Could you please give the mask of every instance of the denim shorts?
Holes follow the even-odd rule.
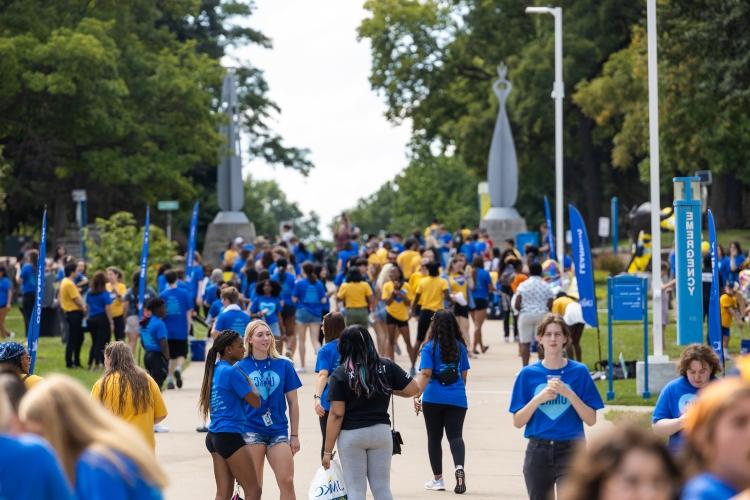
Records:
[[[295,314],[296,322],[301,324],[320,323],[322,318],[303,307],[297,309]]]
[[[282,443],[289,443],[289,439],[286,434],[278,435],[273,435],[250,432],[243,433],[244,442],[248,445],[264,445],[269,448]]]
[[[269,327],[273,336],[278,339],[281,335],[281,333],[280,326],[278,322],[270,324],[269,323]]]

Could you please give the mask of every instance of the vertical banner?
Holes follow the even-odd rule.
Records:
[[[147,206],[143,234],[143,239],[140,265],[138,299],[138,315],[140,320],[143,316],[144,299],[146,287],[147,275],[147,268],[149,248],[150,218],[150,207]]]
[[[42,304],[44,298],[45,280],[46,256],[47,211],[46,206],[43,213],[41,237],[37,267],[36,294],[35,302],[30,321],[30,326],[27,341],[27,347],[30,357],[30,362],[29,373],[33,375],[38,349],[38,340],[40,333],[41,314]]]
[[[197,231],[199,207],[199,202],[195,202],[193,209],[190,226],[186,260],[185,277],[187,282],[190,283],[193,278],[193,270],[197,236]]]
[[[553,234],[554,234],[553,229],[551,212],[549,202],[547,196],[544,196],[544,207],[545,217],[547,228],[547,241],[549,248],[549,258],[555,261],[557,261],[554,239]]]
[[[720,314],[718,265],[718,255],[715,226],[712,211],[708,208],[707,217],[707,221],[711,256],[712,272],[712,280],[710,292],[708,319],[708,337],[710,345],[724,365],[724,356],[722,340]]]
[[[702,260],[700,247],[701,237],[701,206],[699,184],[699,179],[692,177],[677,177],[673,179],[675,195],[674,199],[675,221],[675,264],[676,270],[677,328],[678,344],[683,345],[694,343],[703,343],[703,314],[701,274]],[[660,256],[653,256],[653,265],[660,266]]]
[[[613,252],[615,255],[618,253],[619,241],[619,229],[618,225],[619,217],[619,199],[616,197],[612,197],[611,202],[611,235]]]
[[[580,213],[573,205],[569,203],[569,220],[572,237],[572,243],[573,259],[579,296],[579,303],[581,307],[584,321],[591,327],[598,327],[598,319],[594,283],[594,270],[592,264],[590,245],[585,225]]]

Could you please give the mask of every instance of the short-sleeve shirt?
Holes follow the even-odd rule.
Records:
[[[550,286],[538,276],[532,276],[518,286],[516,293],[522,297],[521,308],[521,313],[536,314],[542,314],[548,312],[548,302],[554,298],[554,294]]]
[[[111,305],[111,299],[108,292],[103,292],[95,293],[89,292],[86,296],[86,301],[88,308],[89,317],[93,317],[105,314],[106,312],[106,306]]]
[[[282,279],[278,270],[269,278],[277,282],[281,285],[280,297],[284,304],[292,304],[292,295],[294,290],[295,284],[295,278],[293,274],[289,272],[285,272],[283,279]]]
[[[448,277],[450,288],[450,293],[453,294],[462,293],[465,299],[468,301],[468,280],[464,274],[450,274]]]
[[[239,362],[234,366],[240,369],[252,380],[259,392],[261,404],[257,410],[245,402],[246,425],[244,431],[273,436],[282,435],[287,435],[288,429],[286,394],[301,387],[302,383],[294,369],[293,363],[288,358],[281,358],[258,360],[248,357]],[[266,426],[263,416],[270,411],[272,425]]]
[[[407,321],[409,318],[409,308],[406,304],[406,299],[411,297],[411,291],[410,286],[406,283],[402,284],[400,291],[394,291],[394,283],[390,281],[384,283],[381,297],[384,302],[394,296],[392,303],[386,305],[386,312],[394,318],[400,321]]]
[[[224,330],[232,330],[244,336],[246,326],[251,320],[250,316],[245,312],[240,309],[237,305],[234,304],[227,307],[219,314],[213,327],[215,331],[220,332]]]
[[[75,303],[74,299],[82,297],[81,296],[79,289],[71,279],[66,277],[61,282],[59,292],[59,297],[60,305],[64,312],[81,311],[80,307]]]
[[[440,277],[426,276],[421,279],[416,289],[416,294],[420,296],[419,303],[422,309],[433,311],[439,310],[443,308],[444,291],[448,290],[448,282],[444,279]]]
[[[680,500],[723,500],[732,498],[738,495],[740,492],[720,478],[708,472],[705,472],[690,479],[684,486],[680,496]]]
[[[0,308],[6,307],[8,303],[9,293],[12,285],[11,280],[7,277],[3,277],[0,281]]]
[[[37,285],[36,280],[36,271],[31,263],[27,263],[22,266],[20,275],[21,285],[21,294],[31,293],[35,293]]]
[[[107,291],[110,295],[112,316],[115,317],[123,316],[125,312],[124,307],[125,296],[127,292],[126,286],[122,283],[117,283],[114,287],[108,282],[106,286]]]
[[[401,391],[411,382],[412,378],[401,368],[390,360],[381,358],[380,362],[379,373],[384,376],[387,386],[391,389],[386,392],[375,392],[368,398],[364,393],[358,396],[349,386],[349,376],[344,365],[340,365],[335,369],[329,381],[329,401],[344,401],[346,409],[341,429],[350,430],[368,427],[380,424],[390,425],[388,410],[392,390]]]
[[[313,284],[308,278],[304,278],[297,281],[292,295],[298,299],[298,308],[306,310],[316,316],[322,317],[322,311],[323,305],[321,301],[326,295],[325,289],[321,282],[317,280]]]
[[[733,318],[731,310],[734,309],[736,310],[738,306],[737,302],[736,297],[730,296],[726,294],[722,294],[720,298],[721,326],[725,328],[730,328],[732,324],[732,320]]]
[[[433,375],[426,387],[422,396],[423,401],[429,403],[444,404],[464,408],[468,408],[465,384],[461,375],[470,369],[467,348],[463,343],[457,342],[459,353],[458,359],[452,363],[442,362],[440,346],[430,340],[422,346],[420,354],[420,362],[419,369],[431,369]],[[454,366],[458,372],[458,379],[452,385],[442,385],[434,376]]]
[[[340,358],[338,351],[339,339],[333,339],[335,340],[325,343],[318,353],[316,360],[315,372],[318,373],[324,369],[328,372],[329,379],[339,364]],[[329,384],[327,383],[322,392],[320,399],[321,406],[327,411],[330,409],[330,401],[328,400]]]
[[[482,268],[476,269],[475,281],[475,285],[471,295],[476,299],[481,299],[488,300],[489,296],[489,292],[492,285],[492,279],[489,272]]]
[[[168,333],[168,338],[174,340],[182,340],[187,339],[189,326],[188,328],[187,312],[192,309],[192,301],[188,292],[181,288],[177,287],[164,290],[161,294],[161,298],[165,301],[167,313],[164,320]]]
[[[669,382],[662,390],[656,403],[652,418],[653,423],[663,419],[672,419],[677,418],[684,414],[697,397],[698,389],[689,383],[687,377],[682,376]],[[668,442],[668,446],[671,451],[676,452],[681,448],[684,439],[681,430],[670,436]]]
[[[146,352],[161,352],[160,340],[168,340],[167,328],[162,319],[156,316],[151,316],[146,326],[141,328],[141,341]]]
[[[138,290],[134,291],[131,286],[127,291],[123,300],[128,302],[127,316],[138,316]],[[143,301],[144,305],[152,298],[157,296],[156,292],[151,286],[147,286],[144,291],[144,299]]]
[[[155,486],[148,483],[138,468],[135,462],[120,452],[113,451],[118,460],[118,464],[113,463],[110,458],[96,451],[87,449],[80,455],[76,464],[76,472],[75,491],[77,498],[105,498],[109,500],[127,500],[131,499],[154,500],[159,500],[163,498],[161,491]]]
[[[513,278],[510,285],[511,290],[514,294],[516,292],[521,283],[525,282],[529,278],[527,275],[520,273],[516,273]]]
[[[547,387],[547,376],[559,376],[562,382],[578,395],[582,402],[596,411],[605,407],[585,364],[568,359],[566,366],[560,369],[552,370],[546,368],[541,361],[526,366],[519,373],[514,383],[509,411],[514,414],[523,408],[540,392]],[[525,428],[524,434],[525,438],[533,438],[560,441],[580,439],[584,436],[583,422],[567,398],[558,394],[558,397],[539,406],[532,415]]]
[[[261,311],[265,311],[263,318],[267,324],[272,325],[279,322],[279,315],[281,311],[281,302],[280,298],[266,295],[258,295],[253,300],[251,306],[251,313],[256,314],[260,313]]]
[[[0,497],[10,499],[52,499],[71,500],[75,498],[54,451],[47,442],[33,435],[27,434],[13,436],[4,434],[0,434],[0,478]]]
[[[575,301],[571,298],[566,296],[557,297],[553,302],[551,310],[552,313],[562,316],[565,314],[566,307],[571,303]]]
[[[372,290],[369,284],[363,281],[358,282],[346,282],[342,284],[338,292],[337,297],[343,300],[346,308],[364,308],[368,307],[368,299],[372,294]]]
[[[403,273],[406,280],[410,278],[412,274],[418,270],[421,259],[419,252],[412,250],[405,250],[398,255],[397,262]]]
[[[249,380],[235,367],[222,359],[216,365],[214,370],[210,404],[210,416],[209,431],[215,433],[221,432],[230,433],[243,433],[246,427],[245,403],[244,399],[252,390]]]

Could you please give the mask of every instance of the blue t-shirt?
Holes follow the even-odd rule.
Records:
[[[4,308],[8,304],[9,292],[11,288],[12,284],[10,279],[7,276],[0,279],[0,308]]]
[[[157,277],[157,290],[160,294],[165,291],[168,287],[168,285],[165,277],[163,273]]]
[[[204,304],[209,307],[216,301],[221,301],[217,294],[217,289],[218,289],[217,285],[213,283],[209,283],[204,289],[203,300]]]
[[[27,263],[22,266],[20,275],[21,285],[21,294],[31,293],[35,293],[37,285],[36,278],[36,271],[31,263]]]
[[[476,270],[475,286],[471,293],[474,299],[481,299],[488,300],[489,296],[489,290],[491,286],[491,276],[485,269],[481,268]]]
[[[297,281],[292,295],[298,299],[298,308],[302,308],[308,311],[314,315],[322,317],[322,311],[323,305],[321,301],[326,295],[325,289],[319,279],[313,284],[308,278],[304,278]]]
[[[341,263],[340,269],[345,270],[347,262],[352,258],[358,256],[358,251],[353,248],[350,250],[342,250],[338,252],[338,259]]]
[[[697,397],[698,389],[689,383],[687,377],[682,376],[669,382],[662,390],[656,403],[652,418],[653,423],[663,419],[671,419],[678,418],[686,412],[690,405]],[[677,452],[682,447],[683,437],[682,432],[679,431],[669,437],[668,444],[669,449],[673,452]]]
[[[318,373],[323,370],[327,370],[329,378],[340,363],[340,358],[338,350],[339,339],[335,339],[326,343],[318,352],[316,361],[315,372]],[[330,409],[330,402],[328,398],[329,387],[327,383],[321,395],[320,402],[321,406],[328,412]]]
[[[187,312],[192,309],[192,301],[188,292],[178,286],[175,288],[169,288],[163,291],[160,296],[165,301],[167,314],[163,320],[167,328],[168,338],[174,340],[182,340],[187,339],[188,333],[188,327]]]
[[[459,253],[461,253],[465,255],[468,262],[470,262],[473,260],[473,256],[475,252],[475,247],[473,243],[469,241],[463,243],[460,247]]]
[[[709,473],[702,473],[690,479],[685,485],[680,496],[680,500],[725,500],[734,497],[741,493],[733,487],[714,475]]]
[[[216,365],[214,370],[210,404],[210,416],[209,431],[215,433],[219,432],[234,433],[242,433],[247,425],[244,407],[245,403],[244,398],[253,390],[246,376],[234,366],[221,359]]]
[[[432,369],[433,376],[453,366],[457,367],[459,376],[456,382],[450,385],[442,385],[436,378],[431,378],[424,391],[422,398],[424,402],[450,405],[464,408],[468,408],[465,384],[461,375],[470,369],[467,348],[463,343],[458,342],[459,348],[459,358],[456,363],[445,364],[441,359],[440,346],[436,345],[433,353],[433,339],[422,345],[420,353],[420,362],[419,369]]]
[[[516,413],[529,403],[533,397],[547,387],[547,375],[560,376],[562,382],[578,395],[583,403],[595,410],[603,409],[604,405],[595,385],[592,380],[586,365],[569,359],[563,369],[551,370],[544,367],[541,361],[527,366],[522,369],[515,380],[509,409],[511,413]],[[568,399],[562,396],[558,397],[539,406],[525,427],[524,436],[528,438],[535,438],[559,441],[579,439],[584,437],[583,422]]]
[[[46,442],[36,436],[28,435],[11,436],[0,434],[0,495],[0,499],[60,499],[65,500],[74,498],[73,493],[53,450]]]
[[[230,305],[219,314],[214,325],[214,330],[218,332],[225,330],[232,330],[244,336],[246,326],[251,320],[250,316],[234,304],[234,308]]]
[[[280,297],[285,305],[292,305],[292,296],[295,286],[295,278],[293,274],[287,271],[285,272],[283,280],[280,277],[280,273],[277,271],[272,275],[270,279],[275,281],[279,283],[281,287]]]
[[[156,316],[152,316],[149,320],[147,326],[141,328],[141,340],[145,351],[150,352],[161,352],[160,340],[168,340],[167,328],[162,319]]]
[[[242,370],[254,383],[261,397],[261,406],[257,409],[245,403],[246,420],[244,432],[251,432],[270,436],[287,435],[288,431],[288,422],[286,414],[286,393],[298,389],[302,384],[291,361],[286,358],[281,358],[257,360],[247,357],[235,365]],[[272,424],[266,426],[263,416],[270,411]]]
[[[106,306],[113,303],[109,292],[105,292],[95,293],[90,292],[86,294],[86,303],[88,307],[88,311],[89,317],[93,317],[107,313],[106,312]]]
[[[270,325],[275,324],[279,322],[279,315],[281,311],[281,302],[280,298],[266,295],[258,295],[253,299],[251,306],[251,313],[256,314],[263,310],[267,310],[263,320]]]
[[[164,498],[161,491],[155,486],[148,483],[143,476],[134,461],[119,452],[113,451],[119,462],[119,467],[110,458],[89,449],[84,451],[79,457],[76,466],[76,473],[75,492],[78,498],[85,499],[129,500],[133,499],[146,500],[155,500]]]
[[[240,274],[245,264],[245,261],[240,258],[237,258],[233,264],[232,267],[232,272],[238,275]]]
[[[209,316],[213,318],[217,318],[222,311],[223,309],[223,304],[220,299],[212,303],[209,309],[208,317]]]
[[[197,297],[199,285],[200,281],[204,278],[204,274],[202,266],[198,265],[193,265],[189,273],[190,281],[188,284],[190,288],[191,297],[194,303]]]

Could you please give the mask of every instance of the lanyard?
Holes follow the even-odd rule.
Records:
[[[271,362],[270,357],[265,360],[266,361],[264,370],[262,370],[254,356],[250,356],[257,370],[260,374],[261,380],[261,384],[265,384],[265,374],[270,371]],[[264,402],[262,396],[260,399],[261,405],[259,410],[263,410],[263,406]],[[270,393],[266,386],[266,393],[268,397],[270,397]],[[268,410],[270,413],[270,405]]]

